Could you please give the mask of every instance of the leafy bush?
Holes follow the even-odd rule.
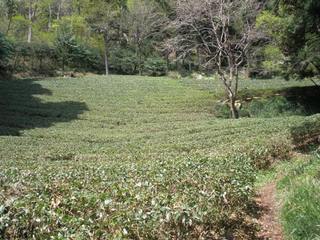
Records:
[[[115,73],[120,74],[128,74],[130,75],[137,74],[138,70],[138,60],[136,55],[135,52],[129,49],[125,48],[115,48],[111,50],[110,55],[109,61],[110,65],[110,70]]]
[[[241,108],[239,112],[241,117],[248,117],[267,118],[278,117],[282,116],[303,115],[307,114],[304,107],[293,101],[288,100],[286,97],[280,96],[276,96],[272,97],[258,99],[254,99],[250,102],[243,101]],[[214,105],[213,111],[216,118],[230,118],[230,111],[228,105],[219,102]]]
[[[125,239],[197,239],[201,237],[207,239],[220,239],[227,236],[236,236],[240,233],[249,210],[250,200],[253,194],[254,171],[249,161],[240,157],[221,159],[179,159],[144,163],[98,164],[79,163],[77,168],[69,168],[67,172],[51,163],[44,168],[33,166],[32,177],[10,168],[4,171],[6,178],[10,178],[11,182],[22,181],[30,187],[29,191],[12,201],[0,201],[4,203],[0,208],[0,232],[4,238],[29,238],[33,237],[41,239],[56,236],[64,238]],[[18,191],[25,192],[22,188]]]
[[[18,42],[14,42],[14,49],[15,59],[11,63],[11,67],[13,72],[18,73],[29,73],[33,75],[35,74],[54,75],[55,67],[55,55],[54,48],[44,43],[40,43],[34,42],[35,43]]]
[[[221,102],[218,102],[214,104],[213,109],[214,116],[218,118],[222,118],[224,119],[231,118],[230,111],[230,109],[227,104],[225,104]]]
[[[254,100],[251,102],[245,107],[249,113],[251,117],[276,117],[281,116],[300,115],[304,115],[304,111],[303,107],[298,105],[297,103],[291,102],[286,98],[282,96],[274,96],[276,97],[265,98],[267,99]]]
[[[317,144],[317,146],[320,142],[320,115],[316,115],[311,117],[306,120],[301,124],[292,128],[291,130],[291,134],[293,141],[293,142],[297,148],[305,148],[312,147],[312,145]]]
[[[186,86],[184,81],[194,81],[188,79],[177,81],[167,78],[155,79],[146,77],[124,76],[101,77],[89,76],[81,79],[43,79],[39,81],[0,81],[1,102],[7,107],[2,108],[1,126],[6,127],[2,143],[0,158],[7,160],[0,163],[0,239],[135,239],[256,239],[252,235],[255,230],[250,213],[256,167],[263,168],[284,157],[291,144],[288,129],[304,120],[300,117],[264,119],[215,120],[211,112],[213,100],[211,91],[199,91],[199,83],[205,81],[201,88],[212,87],[221,94],[224,87],[205,79]],[[90,112],[85,105],[83,100],[90,106]],[[259,82],[257,88],[265,85]],[[12,137],[19,134],[24,137]]]
[[[249,158],[252,159],[254,166],[258,169],[264,170],[268,169],[276,163],[280,162],[281,161],[290,159],[292,151],[291,143],[288,141],[280,141],[275,139],[272,143],[260,145],[258,144],[254,147],[256,148],[251,149],[246,153]]]
[[[55,45],[55,51],[57,59],[60,61],[63,71],[65,68],[65,66],[72,68],[78,71],[99,70],[102,61],[99,53],[94,51],[83,44],[79,43],[72,34],[63,32],[58,35]]]
[[[10,42],[6,39],[4,35],[0,32],[0,71],[5,71],[8,66],[8,60],[10,55],[12,51],[12,46]]]
[[[162,76],[166,74],[167,72],[167,64],[165,60],[159,57],[148,57],[144,64],[144,72],[146,75],[153,76]]]

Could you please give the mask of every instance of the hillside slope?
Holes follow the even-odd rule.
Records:
[[[121,76],[101,77],[94,76],[77,79],[53,79],[0,81],[1,118],[0,123],[0,235],[5,239],[23,238],[86,239],[219,239],[223,238],[254,239],[256,232],[252,210],[255,176],[259,169],[268,167],[276,161],[289,157],[292,148],[291,137],[291,128],[304,121],[305,117],[297,116],[270,118],[244,118],[239,120],[215,119],[212,107],[217,100],[212,93],[211,86],[218,92],[222,91],[220,83],[210,83],[210,89],[201,87],[201,82],[156,78]],[[278,82],[271,82],[276,90],[284,86]],[[259,88],[259,83],[255,83],[253,88]]]

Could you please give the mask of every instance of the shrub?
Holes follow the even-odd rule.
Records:
[[[167,64],[165,60],[159,57],[148,57],[144,64],[144,72],[146,75],[153,76],[162,76],[166,74],[167,72]]]
[[[0,72],[2,71],[6,71],[8,66],[8,60],[12,52],[12,46],[10,42],[6,39],[4,35],[0,32]]]
[[[33,75],[39,74],[50,75],[54,75],[56,61],[55,60],[55,55],[54,48],[45,43],[39,43],[35,42],[33,43],[19,42],[14,43],[14,48],[15,60],[11,64],[12,71],[16,73],[29,73]]]
[[[63,32],[57,36],[55,46],[55,50],[56,56],[62,67],[62,70],[64,70],[66,66],[74,69],[78,71],[99,70],[99,63],[102,62],[99,54],[86,46],[86,45],[79,43],[72,34]]]
[[[289,160],[292,155],[292,148],[290,142],[284,141],[279,141],[275,141],[266,145],[264,144],[259,146],[258,144],[252,149],[247,153],[248,157],[253,160],[253,162],[254,166],[258,169],[265,170],[269,168],[274,165],[274,164],[283,160]]]
[[[269,98],[256,100],[254,100],[245,106],[251,117],[276,117],[281,116],[300,115],[304,115],[304,108],[298,104],[294,102],[289,101],[288,99],[282,96],[277,96]]]
[[[220,239],[228,237],[237,238],[245,224],[245,219],[250,210],[250,200],[253,195],[254,170],[248,160],[242,157],[235,157],[222,159],[176,159],[152,162],[132,163],[89,164],[83,162],[65,172],[53,163],[45,168],[41,167],[33,168],[32,177],[25,179],[26,175],[11,168],[4,169],[4,174],[13,181],[23,180],[30,187],[29,191],[13,201],[6,201],[0,208],[0,237],[8,238],[29,238],[46,239],[56,236],[61,238],[126,239]]]
[[[218,102],[214,104],[213,108],[213,112],[215,117],[220,118],[226,119],[231,117],[230,113],[230,109],[227,104],[225,104],[221,102]]]
[[[253,99],[251,102],[247,102],[243,101],[241,109],[239,111],[241,117],[247,117],[268,118],[284,116],[301,115],[306,115],[306,111],[305,111],[304,107],[292,101],[289,101],[286,97],[280,96],[276,96],[274,97],[257,99]],[[230,118],[230,111],[228,105],[224,103],[219,102],[214,105],[213,110],[215,117],[220,118]]]
[[[110,53],[109,64],[110,62],[110,70],[115,73],[120,74],[126,74],[130,75],[137,74],[138,72],[138,61],[135,52],[130,49],[124,48],[114,48]]]
[[[318,145],[320,142],[320,118],[319,114],[314,116],[310,117],[301,124],[292,128],[291,130],[291,134],[293,142],[298,149],[305,149],[311,147],[313,147],[313,145]]]

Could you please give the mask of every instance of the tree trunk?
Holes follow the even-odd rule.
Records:
[[[32,27],[33,26],[29,25],[28,30],[28,35],[27,42],[30,43],[31,43],[32,37]]]
[[[48,25],[48,31],[52,30],[51,29],[52,23],[52,10],[51,5],[50,3],[48,8],[49,12]]]
[[[39,58],[39,66],[38,71],[41,72],[42,70],[42,64],[43,60],[42,56],[40,57]]]
[[[29,13],[28,17],[29,21],[28,34],[27,42],[30,43],[31,43],[32,37],[32,3],[30,0],[29,7]]]
[[[109,71],[108,60],[108,54],[107,49],[106,47],[104,55],[105,61],[105,75],[109,75]]]
[[[17,51],[15,54],[14,61],[12,69],[12,71],[10,72],[14,73],[18,62],[18,56]]]
[[[58,6],[57,19],[58,20],[60,20],[61,9],[62,5],[61,7],[62,3],[62,0],[61,0]]]
[[[230,114],[233,119],[237,119],[240,117],[238,107],[237,109],[236,102],[238,86],[238,76],[236,71],[235,76],[233,72],[231,71],[234,71],[230,69],[229,74],[229,83],[224,74],[221,70],[221,68],[219,68],[219,72],[220,78],[224,85],[227,97],[228,97],[229,102]],[[235,81],[234,90],[232,86],[232,85],[232,81]]]
[[[229,69],[230,67],[229,74],[229,79],[230,83],[228,91],[229,91],[229,97],[230,105],[231,117],[234,119],[238,119],[239,117],[239,110],[236,105],[237,94],[238,90],[238,69],[236,65],[234,64],[232,56],[229,60]]]
[[[104,53],[105,67],[105,75],[109,75],[109,70],[108,55],[108,44],[109,40],[108,35],[107,33],[104,33],[104,39],[105,49]]]
[[[8,34],[9,33],[12,21],[12,17],[10,17],[9,20],[7,29],[6,34],[7,36]]]
[[[142,76],[142,59],[141,48],[139,45],[138,50],[138,59],[139,71],[139,75]]]
[[[237,119],[241,116],[239,116],[239,111],[237,107],[236,106],[236,99],[232,96],[229,101],[230,101],[229,107],[230,107],[231,116],[233,119]]]
[[[166,60],[167,70],[167,74],[169,70],[170,72],[170,63],[169,54],[166,54]]]

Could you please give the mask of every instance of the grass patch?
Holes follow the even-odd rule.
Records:
[[[285,176],[278,184],[281,195],[284,200],[284,204],[281,213],[281,217],[285,233],[288,239],[296,240],[309,239],[319,239],[320,235],[320,207],[319,203],[320,195],[320,160],[317,156],[307,160],[298,160],[292,163],[285,171]]]

